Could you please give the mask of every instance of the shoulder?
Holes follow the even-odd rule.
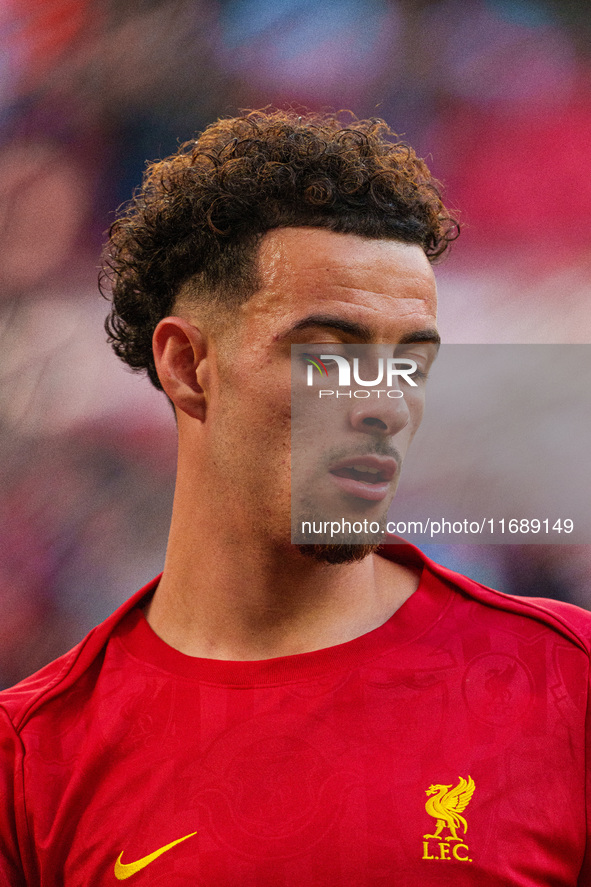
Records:
[[[159,576],[135,594],[113,613],[109,618],[89,632],[84,639],[72,649],[37,672],[10,688],[0,692],[0,710],[17,735],[29,721],[31,717],[52,701],[60,698],[68,691],[76,687],[100,662],[102,654],[114,630],[125,617],[141,600],[154,590],[159,580]]]
[[[534,628],[534,623],[565,639],[582,650],[589,656],[591,652],[591,612],[565,602],[543,598],[523,597],[504,593],[488,587],[433,561],[411,544],[403,542],[383,546],[380,552],[384,556],[416,567],[420,566],[438,580],[450,586],[464,598],[500,615],[505,614],[512,622],[521,621],[524,631]]]
[[[532,628],[534,623],[547,629],[578,647],[588,655],[591,653],[591,613],[571,604],[561,601],[543,598],[523,597],[504,593],[488,587],[438,565],[434,565],[434,570],[443,580],[454,584],[459,591],[469,598],[485,607],[519,619]]]

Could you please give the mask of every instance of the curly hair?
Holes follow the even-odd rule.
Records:
[[[189,281],[192,298],[205,300],[213,306],[233,306],[252,297],[258,286],[257,249],[264,234],[274,228],[310,226],[372,238],[383,238],[421,245],[430,260],[436,260],[459,234],[458,224],[444,207],[438,186],[426,165],[381,119],[358,120],[352,115],[346,126],[337,115],[299,114],[289,111],[253,111],[211,124],[197,139],[184,143],[175,155],[148,165],[142,185],[110,229],[99,285],[104,295],[110,282],[112,309],[104,325],[116,354],[134,370],[146,370],[153,384],[161,390],[152,352],[152,336],[157,323],[172,311],[181,287]]]

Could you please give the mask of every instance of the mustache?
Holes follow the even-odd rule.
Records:
[[[400,470],[403,461],[399,451],[394,445],[385,440],[368,440],[367,445],[353,449],[349,447],[335,448],[323,454],[323,462],[327,468],[332,465],[343,460],[367,456],[376,456],[389,457],[395,459]]]

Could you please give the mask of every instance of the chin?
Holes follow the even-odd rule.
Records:
[[[343,543],[341,544],[304,544],[296,546],[299,552],[304,556],[325,564],[339,564],[359,562],[379,549],[381,543],[363,544]]]

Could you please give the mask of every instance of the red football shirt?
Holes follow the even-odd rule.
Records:
[[[585,857],[588,819],[585,768],[591,615],[563,603],[507,597],[431,563],[410,546],[390,546],[384,555],[424,564],[419,588],[386,624],[352,641],[316,652],[257,662],[232,662],[192,658],[173,650],[151,631],[138,605],[156,586],[152,582],[69,653],[1,696],[0,885],[113,887],[120,881],[170,887],[359,887],[497,885],[591,885]]]

